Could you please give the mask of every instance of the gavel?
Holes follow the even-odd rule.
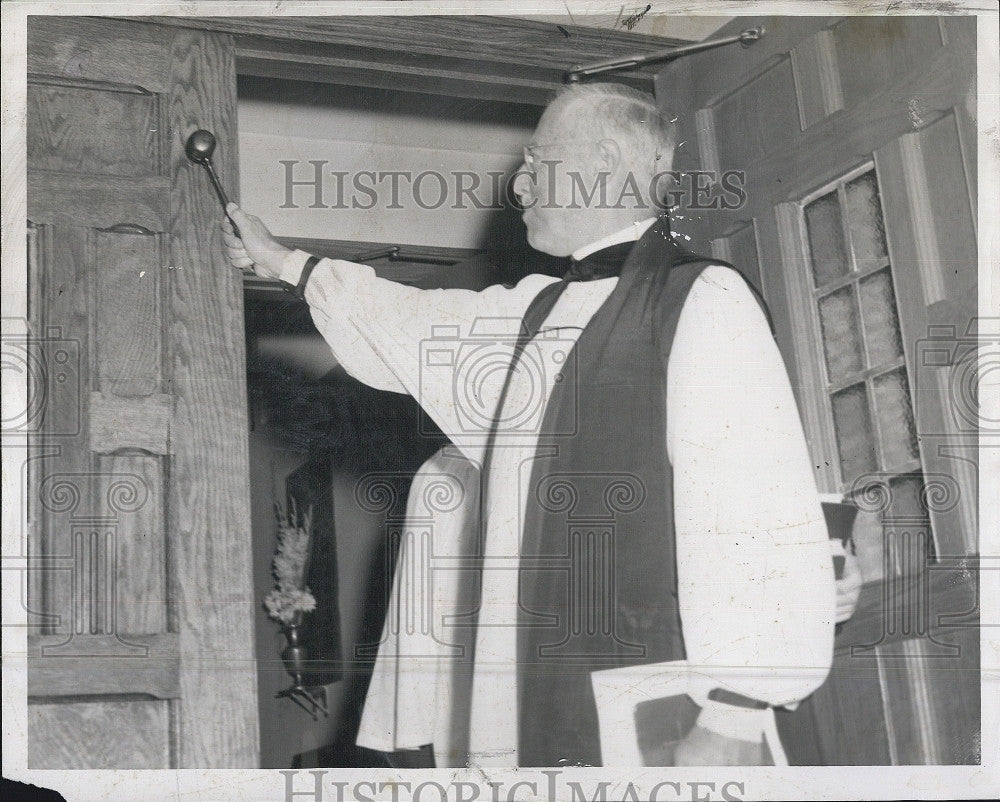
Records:
[[[211,159],[217,144],[214,134],[208,130],[198,129],[190,135],[185,146],[185,154],[190,161],[205,168],[210,178],[213,187],[221,205],[237,236],[241,236],[239,229],[226,210],[229,200],[213,168]]]

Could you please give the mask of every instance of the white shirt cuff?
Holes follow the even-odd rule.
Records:
[[[302,270],[310,254],[300,250],[293,250],[284,257],[279,278],[281,281],[294,287],[298,285]]]
[[[697,720],[697,725],[722,736],[759,744],[762,740],[766,717],[772,713],[769,709],[746,709],[726,704],[716,703],[709,701],[702,709]]]

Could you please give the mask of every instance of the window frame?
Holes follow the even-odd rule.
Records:
[[[883,233],[886,240],[886,255],[877,265],[860,267],[856,258],[850,222],[846,214],[846,186],[869,172],[874,174],[878,192],[879,208],[884,224],[885,214],[882,204],[882,191],[875,160],[871,158],[806,194],[798,202],[806,270],[820,358],[820,371],[824,379],[823,405],[832,425],[834,434],[833,451],[836,458],[834,466],[839,492],[847,493],[857,479],[848,480],[843,476],[832,398],[835,394],[858,384],[863,384],[872,432],[875,442],[877,472],[899,476],[924,470],[919,455],[897,465],[888,466],[885,457],[885,435],[873,388],[873,379],[903,368],[910,390],[910,374],[902,344],[902,328],[898,325],[901,346],[899,356],[894,360],[873,366],[869,364],[869,345],[866,322],[859,287],[865,279],[887,270],[891,280],[897,323],[901,318],[899,301],[895,289],[897,279],[888,246],[888,233]],[[865,360],[861,370],[852,372],[848,376],[835,379],[830,375],[819,307],[820,300],[844,288],[850,289],[857,308],[860,331],[859,341]],[[816,286],[805,210],[813,201],[836,192],[840,210],[840,225],[849,269],[845,275]],[[911,414],[915,415],[911,390],[910,401]]]
[[[871,155],[797,198],[777,205],[775,209],[785,265],[785,277],[792,322],[795,329],[794,347],[800,379],[797,391],[820,489],[825,492],[849,495],[858,478],[845,479],[841,466],[840,451],[833,412],[832,396],[841,390],[863,382],[876,449],[876,467],[859,476],[876,474],[889,479],[926,471],[921,455],[899,464],[884,468],[882,427],[877,414],[872,389],[872,379],[902,368],[906,373],[911,409],[915,415],[911,369],[905,348],[895,360],[871,367],[867,365],[867,344],[857,285],[863,280],[887,269],[893,284],[893,294],[898,320],[903,317],[897,290],[898,278],[889,243],[890,232],[885,231],[887,255],[878,265],[857,269],[848,218],[842,214],[840,224],[850,268],[846,275],[816,287],[805,210],[811,202],[836,191],[842,212],[846,185],[868,172],[874,172],[879,191],[879,204],[885,221],[883,182],[875,159]],[[858,306],[861,348],[865,349],[866,363],[862,369],[836,381],[830,377],[819,310],[819,300],[844,287],[849,287]]]

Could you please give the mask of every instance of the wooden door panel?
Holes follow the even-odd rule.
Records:
[[[113,453],[100,456],[96,459],[99,496],[131,511],[121,515],[115,532],[114,561],[109,579],[116,583],[108,595],[118,603],[108,612],[114,617],[109,623],[109,631],[133,634],[151,634],[169,631],[169,598],[167,578],[166,516],[163,506],[166,484],[165,461],[162,456],[116,449]],[[118,477],[127,477],[130,481],[124,482]]]
[[[95,702],[36,703],[29,707],[28,738],[33,751],[47,754],[43,765],[31,768],[66,769],[159,769],[171,765],[169,721],[170,716],[169,701],[111,701],[103,700]],[[130,733],[128,738],[108,738],[107,733],[118,731]]]
[[[120,90],[123,86],[143,89],[151,93],[166,94],[171,91],[172,59],[169,43],[173,36],[159,25],[142,25],[76,16],[56,17],[33,16],[29,21],[27,32],[27,71],[29,75],[51,76],[95,82],[106,82]]]
[[[940,17],[929,16],[907,18],[849,17],[830,27],[838,68],[839,82],[842,88],[845,108],[853,108],[874,95],[880,87],[897,80],[914,70],[922,70],[926,64],[944,45]]]
[[[713,130],[726,133],[715,138],[716,162],[722,170],[737,169],[754,161],[772,151],[774,142],[786,138],[788,130],[794,130],[798,124],[795,96],[795,85],[791,59],[786,56],[706,108],[711,112]],[[772,99],[767,104],[760,101],[765,97]]]
[[[36,169],[134,177],[149,174],[150,165],[161,166],[161,96],[139,87],[95,83],[58,78],[29,76],[27,119],[28,158]]]
[[[170,281],[164,243],[156,234],[126,224],[118,229],[96,229],[93,239],[94,281],[91,291],[96,301],[94,313],[95,390],[121,398],[145,397],[161,391],[163,384],[163,363],[162,284]]]
[[[28,215],[34,226],[55,223],[98,229],[106,229],[125,224],[156,232],[167,232],[170,218],[169,178],[165,176],[142,176],[134,179],[80,174],[35,171],[29,161],[28,184],[31,190],[27,195]]]
[[[196,128],[210,128],[219,139],[216,167],[227,186],[235,186],[235,78],[232,42],[228,36],[136,22],[32,17],[29,27],[28,206],[32,224],[31,326],[71,345],[76,393],[51,393],[38,443],[50,449],[31,464],[35,514],[31,517],[33,553],[46,561],[29,593],[42,615],[29,643],[29,762],[36,768],[254,767],[257,763],[256,689],[251,628],[253,617],[241,276],[226,266],[218,245],[217,201],[202,170],[184,157],[185,138]],[[54,344],[47,367],[56,368]]]

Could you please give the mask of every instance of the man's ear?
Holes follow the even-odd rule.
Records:
[[[599,158],[599,170],[609,174],[613,174],[622,162],[622,152],[617,140],[606,138],[601,140],[597,143]]]

